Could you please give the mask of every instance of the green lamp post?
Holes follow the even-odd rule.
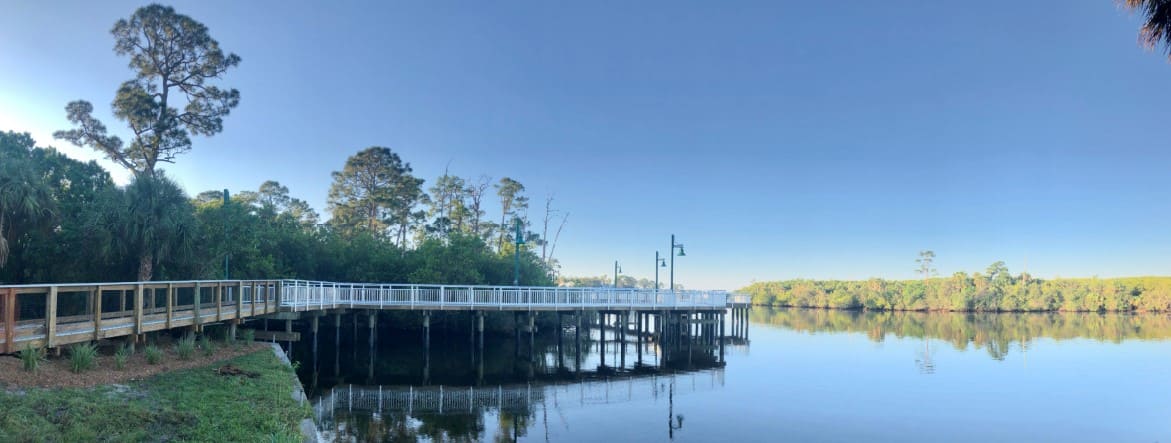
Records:
[[[670,291],[674,292],[675,288],[674,283],[674,268],[675,248],[679,251],[677,255],[681,257],[685,256],[684,245],[680,243],[676,243],[674,233],[671,236],[671,249],[669,254],[671,257],[669,288]]]

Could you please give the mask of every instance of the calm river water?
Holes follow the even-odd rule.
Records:
[[[598,331],[592,330],[577,356],[572,328],[562,331],[560,354],[556,331],[539,334],[529,358],[527,339],[519,345],[507,335],[488,336],[481,356],[467,333],[433,333],[429,355],[424,352],[420,331],[383,332],[371,349],[364,329],[321,327],[316,353],[310,339],[294,345],[294,359],[301,362],[299,374],[312,399],[315,417],[324,436],[342,441],[668,441],[940,441],[1171,442],[1171,315],[874,313],[758,308],[751,310],[748,337],[726,344],[724,364],[712,346],[664,358],[654,345],[643,343],[640,361],[637,339],[630,336],[624,357],[608,331],[603,366]]]

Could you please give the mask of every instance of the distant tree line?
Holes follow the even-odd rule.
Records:
[[[1171,278],[1166,277],[1038,279],[1024,273],[1012,276],[1002,261],[992,264],[984,273],[969,274],[958,272],[948,277],[927,277],[917,280],[887,280],[876,278],[862,281],[810,280],[803,279],[754,283],[740,290],[750,295],[754,304],[775,306],[905,311],[952,311],[975,312],[1048,311],[1122,312],[1140,311],[1171,312]]]
[[[556,278],[558,286],[577,287],[615,287],[614,275],[602,275],[600,276],[564,276]],[[641,278],[621,274],[618,276],[617,287],[620,288],[655,289],[655,282],[653,279]],[[665,278],[659,281],[659,289],[666,289],[668,284]],[[683,289],[682,284],[676,283],[676,289]]]

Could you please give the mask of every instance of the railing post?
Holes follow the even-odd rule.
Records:
[[[445,288],[444,286],[440,286],[439,295],[439,299],[440,307],[442,308],[444,304],[445,294]]]
[[[236,310],[236,314],[235,316],[236,320],[240,320],[243,316],[243,312],[242,305],[244,290],[244,281],[238,281],[236,288],[235,300]],[[255,304],[255,297],[253,297],[251,305],[254,306]]]
[[[283,292],[283,280],[276,280],[274,287],[274,291],[275,303],[277,307],[281,306],[284,297]],[[267,297],[265,300],[265,308],[266,314],[269,309],[269,302]]]
[[[8,288],[3,301],[4,305],[5,343],[5,353],[12,353],[15,349],[15,326],[16,328],[15,303],[16,295],[15,288]]]
[[[201,289],[200,285],[197,281],[194,286],[193,309],[193,325],[197,325],[201,324],[201,312],[200,308],[201,302]]]
[[[45,347],[53,347],[55,341],[57,317],[57,309],[58,287],[50,286],[46,302],[46,334]]]
[[[173,315],[174,293],[173,283],[168,283],[166,293],[166,329],[172,329]]]
[[[95,287],[95,290],[93,294],[94,300],[93,304],[94,310],[94,320],[93,318],[94,328],[93,335],[95,341],[100,339],[102,302],[102,296],[101,285]]]
[[[223,287],[223,282],[217,283],[213,293],[214,301],[215,299],[216,317],[216,321],[218,322],[222,321],[222,309]]]
[[[142,326],[143,320],[144,285],[140,283],[135,287],[134,300],[134,308],[133,313],[135,320],[135,329],[134,327],[135,334],[143,334]],[[135,342],[137,342],[137,337],[135,337]]]

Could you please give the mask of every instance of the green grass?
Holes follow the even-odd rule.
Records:
[[[279,361],[269,349],[259,351],[210,366],[168,373],[130,384],[128,389],[105,386],[87,389],[29,389],[19,394],[0,391],[0,441],[300,441],[299,421],[310,416],[308,404],[300,405],[290,396],[295,380],[291,369]],[[218,376],[211,369],[226,363],[261,374],[256,378]]]
[[[163,351],[156,346],[152,344],[146,347],[144,351],[144,355],[146,360],[148,364],[153,365],[157,364],[161,362],[163,357]]]
[[[70,365],[72,372],[79,373],[92,369],[94,367],[97,354],[97,347],[92,343],[83,343],[75,345],[70,348]]]
[[[44,350],[41,348],[34,348],[28,343],[25,348],[18,353],[22,361],[23,369],[28,372],[36,372],[43,361],[45,357]]]

